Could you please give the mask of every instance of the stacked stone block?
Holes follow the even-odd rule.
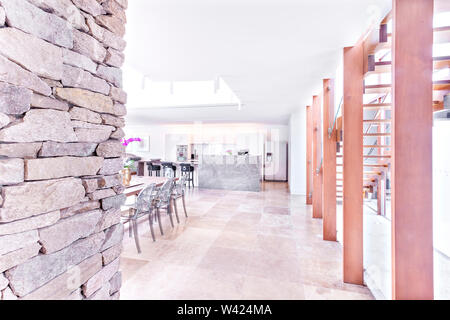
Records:
[[[120,207],[125,198],[119,172],[123,166],[124,148],[120,141],[124,136],[123,130],[127,96],[122,89],[122,76],[121,67],[124,61],[123,51],[126,44],[123,38],[125,31],[127,0],[0,0],[0,299],[118,299],[121,285],[121,274],[119,270],[119,258],[122,248],[123,226],[120,222]]]

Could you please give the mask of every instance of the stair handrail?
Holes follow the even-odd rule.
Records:
[[[330,139],[337,121],[337,115],[338,115],[340,110],[343,103],[343,99],[344,97],[342,96],[337,110],[334,117],[333,124],[329,127],[328,132],[328,138]]]

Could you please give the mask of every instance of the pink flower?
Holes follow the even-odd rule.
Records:
[[[127,139],[123,138],[122,141],[121,139],[122,145],[126,146],[130,145],[128,144],[135,141],[141,142],[139,141],[142,141],[142,139],[138,137],[139,138],[131,138]]]

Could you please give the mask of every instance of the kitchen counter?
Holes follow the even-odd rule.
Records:
[[[200,188],[234,190],[259,192],[261,189],[261,184],[262,160],[261,156],[233,156],[211,155],[205,155],[200,160],[198,168],[198,184]]]

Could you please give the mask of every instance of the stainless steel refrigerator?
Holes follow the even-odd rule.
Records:
[[[286,182],[288,179],[288,142],[272,141],[266,141],[265,144],[264,169],[264,181],[279,181]]]

